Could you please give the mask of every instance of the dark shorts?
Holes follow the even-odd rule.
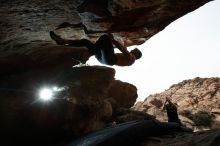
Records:
[[[114,65],[116,63],[116,59],[114,51],[114,46],[113,48],[112,42],[108,35],[102,35],[96,42],[94,45],[91,41],[90,41],[86,39],[76,40],[69,40],[69,46],[76,47],[83,47],[87,48],[90,54],[95,56],[99,62],[103,63],[101,64]]]
[[[108,35],[102,35],[97,41],[95,44],[96,51],[95,56],[99,61],[100,62],[104,64],[110,65],[114,65],[116,63],[116,59],[114,51],[114,46],[113,48],[112,42]]]

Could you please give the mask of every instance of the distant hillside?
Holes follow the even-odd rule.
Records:
[[[157,120],[163,121],[167,121],[166,111],[161,109],[166,97],[170,98],[172,102],[177,104],[178,110],[179,115],[182,122],[189,127],[197,129],[205,126],[198,126],[202,122],[207,122],[204,120],[211,120],[211,126],[206,126],[210,128],[215,128],[220,127],[220,78],[200,78],[199,77],[189,80],[185,80],[177,84],[172,85],[169,89],[161,93],[148,96],[143,102],[138,102],[133,108],[133,109],[147,113],[155,116]],[[199,116],[203,116],[202,118]]]

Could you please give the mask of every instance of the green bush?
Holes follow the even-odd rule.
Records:
[[[211,127],[212,121],[212,115],[207,112],[203,111],[200,111],[198,112],[192,116],[192,120],[195,124],[197,126],[207,127]]]

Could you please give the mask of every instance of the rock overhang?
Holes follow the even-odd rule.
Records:
[[[59,51],[60,54],[54,54],[56,46],[49,36],[49,31],[61,26],[57,33],[68,39],[77,39],[86,38],[91,40],[94,42],[98,37],[104,33],[113,33],[116,39],[126,46],[139,45],[143,43],[163,29],[172,22],[184,15],[211,1],[212,0],[189,0],[185,1],[173,0],[141,1],[121,0],[110,0],[106,1],[96,0],[85,1],[81,0],[52,1],[34,0],[33,1],[21,0],[13,1],[9,0],[1,3],[1,19],[0,23],[1,29],[0,42],[0,64],[4,70],[5,73],[21,69],[24,70],[30,68],[34,68],[38,66],[49,66],[54,65],[61,66],[70,63],[74,64],[71,59],[63,59],[72,57],[68,56],[65,49]],[[79,24],[76,28],[74,24]],[[62,57],[56,57],[60,55]]]
[[[1,102],[1,106],[0,110],[3,114],[4,122],[9,125],[10,130],[23,125],[18,126],[13,117],[35,122],[29,124],[34,127],[45,123],[47,128],[47,122],[51,120],[50,117],[45,119],[39,117],[42,107],[37,106],[31,106],[25,103],[31,103],[37,85],[43,85],[43,83],[54,85],[67,86],[71,88],[70,94],[72,101],[70,102],[66,100],[58,104],[61,109],[61,116],[55,112],[60,110],[51,111],[55,106],[45,108],[46,115],[52,115],[51,118],[58,117],[52,125],[56,128],[63,127],[62,122],[69,118],[73,118],[70,123],[66,123],[71,131],[82,134],[104,126],[109,118],[115,114],[117,108],[123,107],[128,108],[133,105],[137,97],[137,90],[135,86],[114,80],[115,69],[93,66],[84,66],[72,68],[72,66],[78,63],[73,60],[75,51],[72,49],[63,48],[55,44],[49,36],[49,31],[54,30],[64,38],[73,39],[87,38],[94,42],[98,37],[104,33],[112,33],[116,39],[126,46],[138,45],[143,43],[181,16],[195,9],[212,0],[167,0],[147,1],[141,0],[137,1],[127,0],[110,0],[106,1],[100,0],[92,0],[88,1],[76,0],[60,0],[52,1],[34,0],[30,1],[26,0],[8,0],[0,5],[0,19],[0,43],[0,62],[1,70],[0,74]],[[13,89],[21,91],[25,89],[32,90],[31,94],[24,92],[8,92]],[[78,116],[76,113],[85,113],[85,117],[75,117],[71,114]],[[95,111],[91,109],[95,106]],[[62,116],[67,114],[67,118]],[[94,123],[90,125],[87,122]],[[102,111],[100,116],[99,110]],[[11,120],[11,115],[14,115]],[[71,83],[74,83],[74,87]]]

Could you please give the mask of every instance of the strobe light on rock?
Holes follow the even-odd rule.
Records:
[[[44,101],[49,101],[53,99],[54,92],[53,89],[47,88],[42,88],[39,92],[39,99],[43,100]]]
[[[42,100],[40,101],[46,101],[44,102],[50,101],[56,99],[65,99],[66,92],[65,92],[67,88],[65,87],[49,86],[50,87],[46,86],[48,87],[41,88],[38,93],[38,99]]]

